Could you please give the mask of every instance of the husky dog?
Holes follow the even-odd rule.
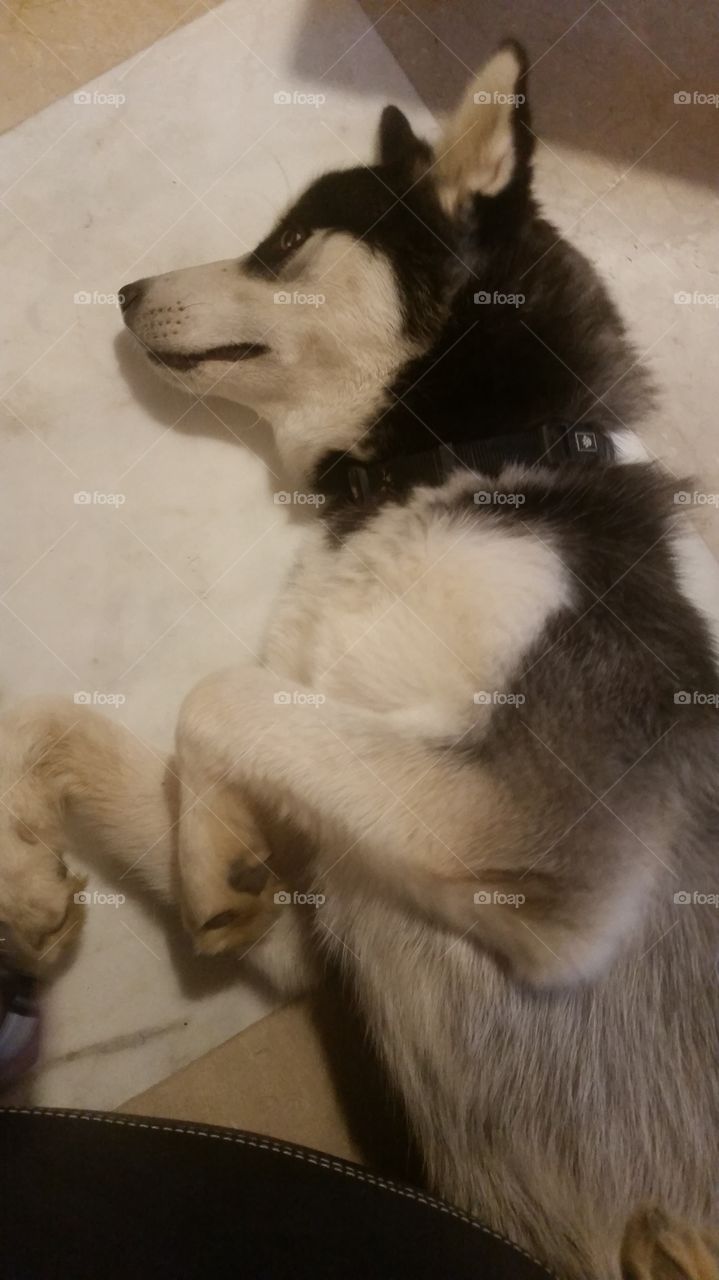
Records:
[[[686,594],[670,484],[653,466],[618,462],[622,424],[637,423],[651,396],[618,316],[590,265],[539,215],[531,191],[531,144],[523,53],[509,43],[481,71],[433,150],[392,106],[382,114],[377,162],[315,180],[251,255],[136,282],[124,289],[125,322],[161,372],[197,394],[217,393],[257,408],[272,424],[284,465],[297,486],[318,497],[318,515],[270,626],[262,661],[206,678],[184,701],[170,763],[94,712],[57,700],[22,705],[0,725],[5,802],[0,860],[0,910],[35,951],[62,933],[74,883],[58,879],[56,855],[79,833],[176,901],[200,950],[246,950],[296,990],[326,953],[340,961],[419,1140],[431,1188],[519,1244],[565,1280],[715,1280],[719,1112],[716,954],[719,938],[718,732],[709,694],[719,686],[707,623]],[[276,304],[297,293],[324,295],[322,307]],[[286,903],[315,893],[314,910]]]

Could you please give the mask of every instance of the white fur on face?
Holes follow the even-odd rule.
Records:
[[[369,414],[381,404],[383,386],[414,351],[404,333],[400,295],[392,267],[386,259],[346,233],[328,232],[313,234],[274,280],[249,274],[240,260],[225,260],[152,278],[128,322],[139,341],[157,356],[194,355],[231,345],[252,343],[269,351],[239,361],[208,359],[189,371],[177,372],[159,364],[158,369],[196,394],[215,394],[251,406],[269,418],[276,429],[278,444],[293,469],[306,472],[326,448],[348,449],[362,433]]]

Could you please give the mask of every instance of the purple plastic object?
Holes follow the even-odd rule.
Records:
[[[0,922],[0,1091],[14,1083],[36,1063],[39,1053],[40,1025],[37,995],[37,980],[23,969],[10,929]]]

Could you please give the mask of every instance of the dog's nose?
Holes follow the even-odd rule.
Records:
[[[145,290],[146,283],[146,279],[141,279],[122,286],[119,295],[120,306],[123,314],[126,314],[130,308],[140,300]]]

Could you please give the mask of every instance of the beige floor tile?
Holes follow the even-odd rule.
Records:
[[[151,44],[179,26],[200,16],[216,4],[216,0],[43,0],[4,0],[0,7],[0,58],[2,89],[0,96],[0,132],[6,130],[135,53],[140,53]]]
[[[325,1053],[306,1002],[292,1005],[266,1018],[120,1107],[121,1112],[246,1129],[314,1148],[356,1161],[361,1158],[358,1146],[352,1139]]]

